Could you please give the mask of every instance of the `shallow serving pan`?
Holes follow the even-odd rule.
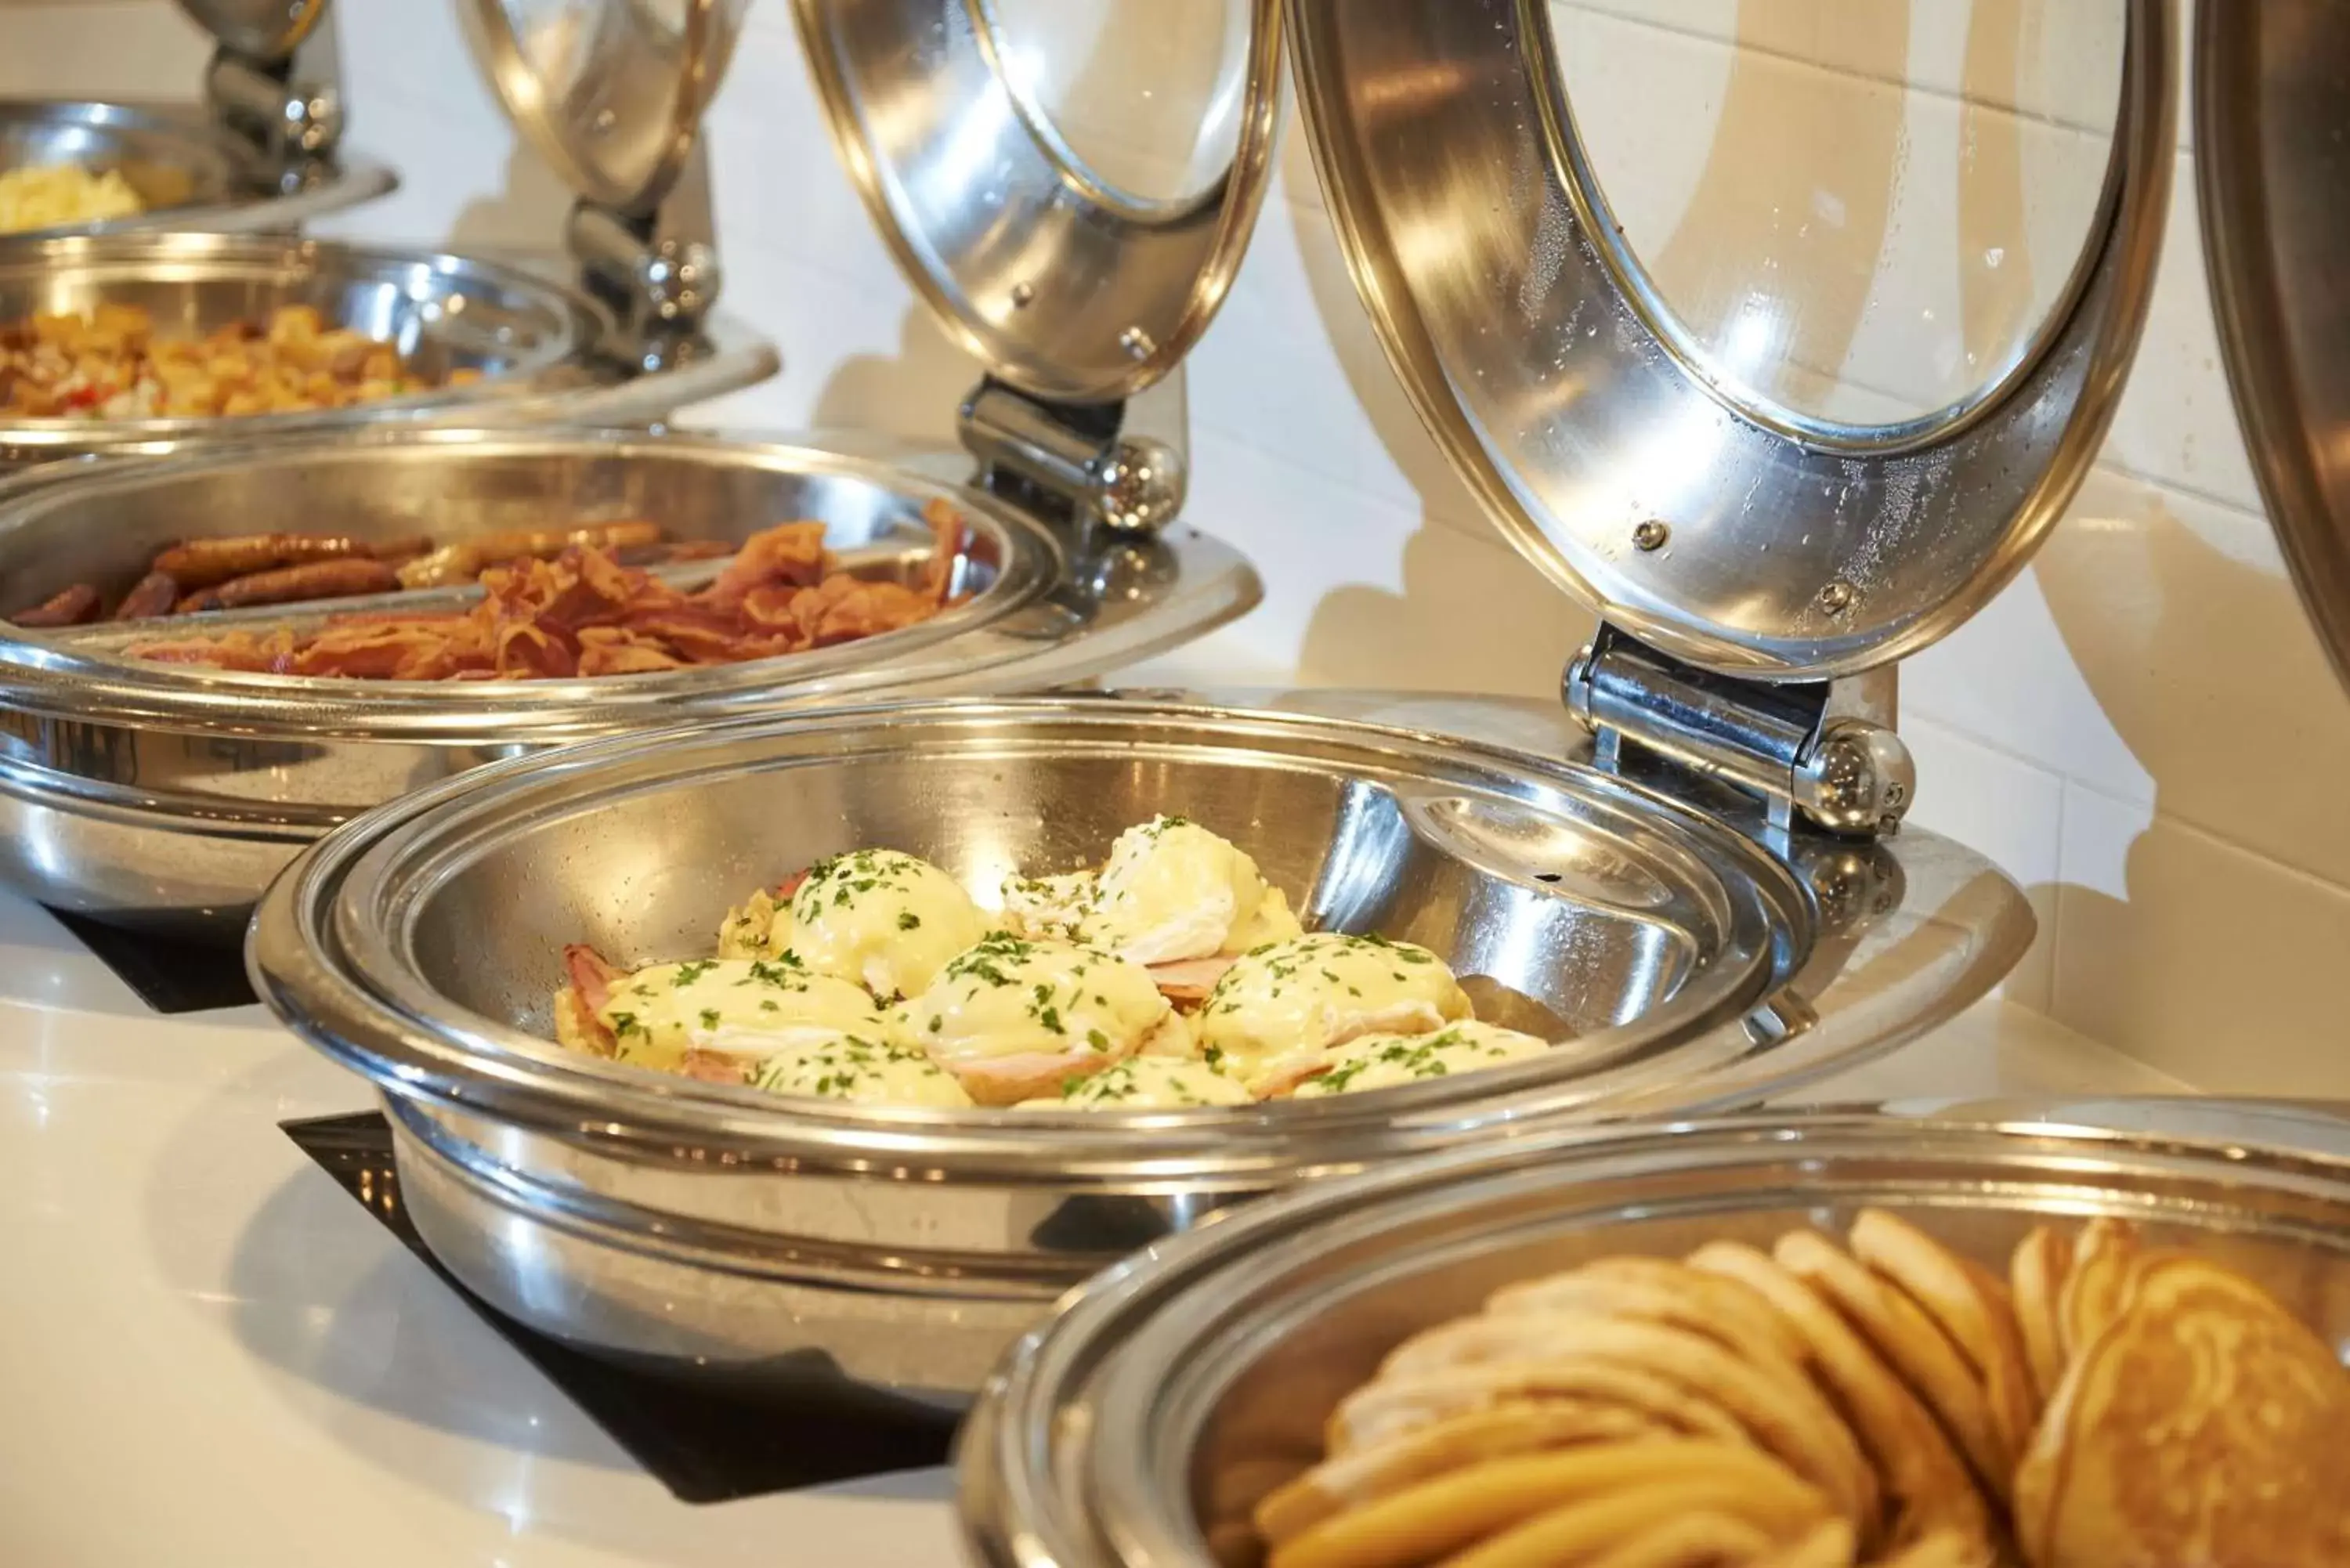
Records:
[[[647,421],[774,373],[777,358],[766,344],[723,345],[647,376],[604,350],[617,330],[607,312],[577,289],[531,267],[432,249],[361,245],[263,235],[138,232],[0,244],[0,322],[113,303],[146,307],[164,334],[199,336],[234,320],[264,320],[279,305],[316,306],[329,324],[395,344],[419,371],[437,379],[462,369],[480,372],[478,382],[343,409],[231,418],[119,420],[0,418],[0,472],[93,453],[158,455],[277,440],[304,432],[342,435],[393,424]]]
[[[1489,1141],[1499,1129],[1747,1105],[1913,1037],[1986,991],[2031,937],[2022,897],[1981,859],[1928,834],[1786,861],[1725,821],[1608,773],[1456,736],[1474,710],[1451,712],[1455,735],[1267,709],[1078,697],[887,707],[701,725],[504,763],[384,807],[319,844],[264,899],[247,950],[257,990],[298,1034],[377,1084],[392,1122],[405,1200],[428,1244],[470,1289],[532,1326],[588,1347],[748,1382],[821,1369],[926,1397],[966,1395],[1007,1343],[1096,1269],[1243,1199],[1417,1152]],[[706,952],[730,900],[828,853],[876,844],[924,855],[988,897],[1007,871],[1080,866],[1126,825],[1163,810],[1193,815],[1240,842],[1315,925],[1425,942],[1461,971],[1483,1014],[1573,1044],[1542,1061],[1360,1096],[1197,1112],[1092,1116],[901,1110],[796,1100],[656,1075],[558,1049],[546,1036],[565,942],[588,941],[629,965]]]
[[[2338,1121],[2313,1154],[2310,1121],[2244,1113],[2189,1136],[2106,1131],[2048,1121],[1915,1123],[1870,1113],[1747,1119],[1605,1133],[1544,1132],[1460,1150],[1291,1194],[1109,1272],[1066,1303],[1051,1326],[1026,1339],[992,1379],[963,1434],[959,1459],[963,1521],[972,1557],[993,1567],[1226,1564],[1253,1561],[1245,1519],[1255,1501],[1317,1459],[1324,1419],[1397,1343],[1419,1328],[1476,1309],[1496,1286],[1610,1253],[1680,1254],[1715,1237],[1762,1242],[1800,1225],[1840,1226],[1869,1204],[1902,1212],[2003,1273],[2007,1252],[2030,1225],[2048,1216],[2126,1215],[2160,1241],[2197,1247],[2255,1278],[2333,1341],[2350,1336],[2350,1127]]]
[[[133,661],[119,651],[133,634],[105,624],[45,634],[0,626],[0,878],[54,908],[233,940],[269,878],[329,827],[409,790],[516,750],[718,714],[808,705],[856,693],[1034,689],[1126,663],[1239,614],[1255,601],[1256,578],[1236,552],[1185,526],[1146,538],[1064,541],[1030,517],[964,485],[969,456],[871,441],[857,451],[682,433],[415,429],[341,434],[316,431],[202,455],[99,466],[68,483],[38,483],[0,510],[0,618],[83,580],[117,592],[137,579],[156,550],[178,539],[292,529],[452,542],[493,530],[647,517],[681,538],[738,539],[782,521],[819,519],[852,569],[903,576],[922,569],[932,547],[922,508],[946,503],[968,521],[970,544],[954,571],[969,602],[927,624],[856,644],[747,664],[596,680],[463,684],[363,681],[236,674]],[[206,617],[208,625],[299,619],[283,611]]]
[[[4,235],[7,243],[67,235],[163,229],[220,233],[290,232],[310,220],[388,193],[398,185],[391,170],[366,161],[310,161],[296,166],[263,154],[255,144],[202,109],[107,101],[0,99],[0,171],[70,163],[98,172],[117,171],[142,198],[143,211],[124,218]]]

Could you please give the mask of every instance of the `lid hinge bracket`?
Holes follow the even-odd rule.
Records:
[[[1873,836],[1894,834],[1915,799],[1915,769],[1908,749],[1895,732],[1895,673],[1890,668],[1847,680],[1773,682],[1728,676],[1687,665],[1604,621],[1594,639],[1567,667],[1562,692],[1568,711],[1594,738],[1594,761],[1607,771],[1624,771],[1629,748],[1763,798],[1773,827],[1788,831],[1799,816],[1814,826],[1844,836]]]
[[[576,200],[567,218],[564,237],[583,289],[610,314],[617,332],[602,345],[605,354],[638,371],[656,374],[694,358],[707,344],[701,329],[722,288],[723,275],[716,250],[707,147],[698,136],[676,178],[650,212],[625,212],[585,197]]]
[[[989,375],[965,400],[959,412],[961,442],[980,461],[980,484],[1028,510],[1087,535],[1097,526],[1125,535],[1154,535],[1180,513],[1187,494],[1186,430],[1181,369],[1126,402],[1078,403],[1042,399]]]

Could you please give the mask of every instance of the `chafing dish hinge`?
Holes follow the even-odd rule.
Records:
[[[1773,828],[1791,829],[1797,815],[1816,826],[1846,836],[1875,836],[1895,833],[1915,798],[1915,769],[1908,749],[1895,732],[1896,674],[1891,667],[1846,680],[1770,682],[1700,670],[1652,649],[1605,621],[1565,671],[1562,695],[1569,712],[1594,738],[1594,761],[1610,772],[1621,769],[1627,742],[1678,766],[1762,796]]]
[[[1118,534],[1154,535],[1180,511],[1188,490],[1183,381],[1180,368],[1129,400],[1085,404],[1040,399],[989,375],[966,399],[960,410],[959,431],[962,442],[981,462],[980,482],[990,489],[1085,530],[1097,523]]]

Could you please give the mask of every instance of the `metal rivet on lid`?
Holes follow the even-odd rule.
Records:
[[[1024,281],[1014,285],[1010,293],[1010,300],[1014,308],[1024,308],[1034,301],[1035,290],[1032,285]]]
[[[1669,525],[1659,520],[1650,519],[1639,523],[1633,531],[1632,537],[1636,547],[1644,552],[1653,552],[1662,547],[1669,538]]]
[[[1120,335],[1119,343],[1130,358],[1139,360],[1148,358],[1157,348],[1150,336],[1140,327],[1129,327]]]
[[[1841,614],[1850,607],[1856,597],[1855,589],[1846,582],[1837,580],[1829,582],[1819,593],[1818,601],[1823,609],[1832,615]]]

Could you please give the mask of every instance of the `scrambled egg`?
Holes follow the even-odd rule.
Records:
[[[651,966],[614,983],[597,1017],[616,1038],[618,1059],[650,1067],[676,1071],[689,1051],[713,1053],[750,1063],[798,1042],[846,1033],[887,1039],[890,1025],[870,996],[849,981],[814,973],[789,954],[772,960],[710,960]]]
[[[1324,1096],[1388,1087],[1544,1054],[1550,1044],[1537,1037],[1470,1020],[1434,1033],[1411,1035],[1382,1034],[1361,1037],[1325,1053],[1327,1069],[1296,1085],[1297,1097]]]
[[[901,1028],[905,1035],[957,1075],[975,1101],[988,1105],[1014,1105],[1146,1050],[1171,1055],[1189,1054],[1189,1033],[1146,970],[1105,952],[1067,943],[1031,941],[997,932],[948,963],[931,987],[905,1005]]]
[[[838,1034],[794,1045],[758,1063],[751,1080],[754,1086],[770,1094],[832,1098],[870,1104],[937,1107],[969,1107],[972,1102],[955,1078],[919,1050],[882,1039]]]
[[[1295,938],[1302,930],[1284,895],[1267,884],[1253,859],[1224,838],[1180,816],[1162,816],[1128,829],[1115,841],[1102,873],[1044,878],[1012,878],[1003,890],[1006,914],[1025,935],[1082,941],[1145,965],[1240,953],[1256,945]]]
[[[20,166],[0,173],[0,233],[19,233],[136,216],[145,206],[140,195],[118,171],[96,172],[75,163],[42,166]]]
[[[1065,1083],[1057,1095],[1023,1101],[1017,1108],[1026,1110],[1163,1110],[1252,1104],[1252,1098],[1243,1085],[1206,1060],[1138,1054],[1096,1074]]]
[[[947,872],[918,857],[890,850],[867,849],[825,860],[810,869],[785,906],[778,906],[764,891],[728,917],[720,932],[721,952],[793,953],[816,972],[857,982],[879,998],[911,996],[928,987],[951,958],[977,943],[986,932],[985,919],[963,888]]]
[[[1408,1034],[1432,1032],[1471,1016],[1471,1005],[1449,968],[1426,949],[1378,938],[1321,933],[1253,949],[1234,963],[1212,991],[1197,1021],[1201,1046],[1222,1053],[1228,1067],[1257,1096],[1281,1093],[1320,1068],[1327,1049],[1372,1033]]]

